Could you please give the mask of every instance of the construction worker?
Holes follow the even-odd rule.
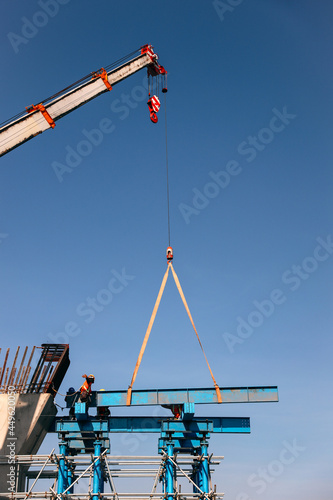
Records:
[[[182,406],[183,405],[170,404],[172,405],[160,405],[164,408],[170,409],[173,414],[174,418],[178,420],[181,418]]]
[[[68,390],[66,395],[65,398],[66,403],[70,403],[71,405],[69,412],[69,414],[73,419],[74,415],[74,397],[76,393],[74,388],[72,387],[71,386]]]
[[[181,415],[181,409],[180,405],[171,405],[171,410],[175,418],[176,419],[180,419]]]
[[[83,402],[88,402],[90,397],[91,391],[91,385],[94,383],[95,379],[94,375],[90,374],[88,377],[85,373],[82,377],[85,378],[85,381],[80,388],[80,401]]]

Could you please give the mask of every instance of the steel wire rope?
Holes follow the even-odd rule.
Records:
[[[64,92],[68,90],[73,89],[79,84],[84,82],[88,82],[91,78],[92,75],[101,69],[100,67],[99,69],[91,72],[70,85],[59,91],[53,95],[41,101],[41,103],[44,103],[60,95]],[[139,49],[135,51],[112,63],[105,68],[111,69],[111,68],[115,67],[121,63],[128,59],[138,51]]]
[[[108,69],[110,70],[117,65],[121,63],[138,53],[140,49],[138,49],[125,56],[124,57],[119,59],[113,63],[112,63],[105,67],[106,71]]]
[[[23,117],[26,113],[26,111],[22,111],[12,117],[7,119],[1,123],[0,124],[0,128],[2,128],[6,126],[6,124],[8,124],[12,122],[17,120],[18,118]]]
[[[92,74],[99,70],[96,70],[81,78],[63,89],[48,97],[39,102],[44,104],[60,95],[65,92],[70,90],[81,83],[86,82],[90,79]],[[137,49],[129,54],[106,66],[105,69],[111,70],[114,67],[124,62],[131,57],[138,53],[140,49]],[[1,128],[13,121],[23,116],[27,112],[23,111],[6,120],[0,124],[0,128]]]
[[[166,94],[164,94],[164,98],[165,116],[165,132],[166,152],[166,174],[167,194],[167,209],[168,229],[168,241],[169,245],[167,246],[170,246],[170,211],[169,182],[169,178],[168,157],[168,150],[167,129],[167,120],[166,99]]]
[[[69,86],[53,96],[41,102],[45,102],[59,95],[63,92],[67,90],[72,89],[73,93],[78,88],[73,86],[76,85],[91,77],[92,73],[86,77],[84,77],[80,80]],[[92,90],[86,94],[86,98],[85,103],[92,99],[96,96],[95,92]],[[14,139],[20,135],[20,131],[17,131],[16,134],[12,134],[8,139],[3,142],[4,147],[8,142]],[[80,103],[81,101],[81,97],[79,97],[73,101],[71,110],[68,111],[68,113],[72,111],[74,110],[73,107],[75,108],[75,104]],[[59,107],[59,113],[55,120],[57,120],[61,117],[62,111],[66,110],[65,104],[63,107]],[[33,123],[29,126],[25,128],[27,132],[35,127],[35,123]],[[101,91],[102,93],[109,91],[106,89]],[[16,116],[24,116],[24,112],[23,114]],[[88,79],[85,83],[89,83]],[[82,105],[82,103],[78,105]],[[129,58],[128,57],[123,59]],[[116,64],[118,63],[113,63]],[[51,103],[54,104],[56,103]]]
[[[75,109],[76,104],[81,102],[81,97],[78,97],[72,101],[72,107],[68,112],[63,114],[68,114]],[[19,136],[22,132],[18,131],[16,133],[11,135],[7,140],[3,141],[4,146],[9,142]],[[84,103],[88,102],[93,99],[96,95],[93,91],[92,89],[91,91],[86,94],[86,99]],[[59,112],[58,116],[53,119],[57,120],[60,119],[62,112],[66,110],[67,105],[62,106],[64,107],[59,107]],[[26,131],[28,132],[35,127],[35,123],[30,124],[32,125],[26,126]],[[100,92],[102,93],[106,92],[109,90],[105,89]],[[41,119],[41,123],[42,123],[44,119],[42,116]],[[82,102],[81,105],[83,104]]]
[[[73,83],[61,90],[50,96],[49,97],[42,100],[41,103],[46,103],[52,99],[56,98],[56,97],[61,95],[65,92],[75,88],[78,84],[89,80],[87,79],[90,77],[93,72],[88,75],[85,76]],[[11,122],[20,117],[23,117],[26,113],[26,111],[22,111],[16,115],[11,118],[8,119],[1,123],[0,122],[0,127],[5,126],[6,124]]]
[[[69,110],[66,109],[68,105],[60,106],[59,108],[59,112],[58,116],[53,119],[58,120],[61,116],[62,112],[67,110],[68,113],[74,110],[76,104],[80,103],[82,99],[78,97],[72,101],[72,108]],[[16,133],[12,134],[11,135],[7,140],[3,141],[4,146],[9,142],[17,137],[22,133],[18,130]],[[92,90],[86,94],[86,98],[85,103],[88,102],[94,98],[96,94]],[[32,123],[31,125],[26,127],[26,132],[34,128],[36,124]],[[101,93],[107,92],[107,89],[104,90]],[[41,117],[41,122],[45,119]]]

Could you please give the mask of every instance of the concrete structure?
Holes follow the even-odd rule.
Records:
[[[28,347],[26,347],[20,362],[19,356],[20,345],[17,349],[13,361],[9,363],[10,349],[7,349],[3,363],[0,367],[0,494],[5,495],[17,491],[24,491],[24,476],[29,466],[16,460],[16,455],[31,455],[36,454],[53,421],[57,411],[54,401],[54,397],[58,390],[70,363],[69,356],[69,346],[65,344],[42,344],[42,347],[33,347],[31,354],[27,357]]]
[[[57,411],[52,395],[47,393],[41,394],[33,393],[31,394],[0,394],[0,453],[1,457],[0,472],[0,493],[10,492],[9,488],[10,484],[6,481],[11,477],[7,475],[11,472],[11,462],[14,456],[19,454],[21,455],[36,454],[56,415]],[[19,491],[23,486],[23,471],[21,466],[21,470],[15,474],[18,480]],[[9,420],[12,416],[13,420]]]

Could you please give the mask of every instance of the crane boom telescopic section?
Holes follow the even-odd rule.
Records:
[[[87,77],[81,80],[78,84],[74,84],[55,95],[45,100],[38,104],[26,108],[27,111],[4,124],[0,129],[0,156],[5,154],[44,131],[55,126],[55,122],[67,114],[100,95],[111,90],[113,86],[147,66],[150,75],[155,76],[160,74],[166,75],[165,69],[159,65],[157,53],[155,54],[151,45],[145,45],[139,49],[140,54],[108,72],[104,68],[92,73]]]

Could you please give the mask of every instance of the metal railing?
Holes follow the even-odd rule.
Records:
[[[69,348],[68,344],[42,344],[41,347],[33,347],[29,356],[27,356],[28,350],[28,345],[25,348],[20,362],[19,357],[21,347],[18,345],[13,361],[9,365],[10,352],[10,348],[7,349],[3,363],[0,369],[0,394],[13,393],[21,394],[32,393],[54,393],[58,390],[69,365]]]

